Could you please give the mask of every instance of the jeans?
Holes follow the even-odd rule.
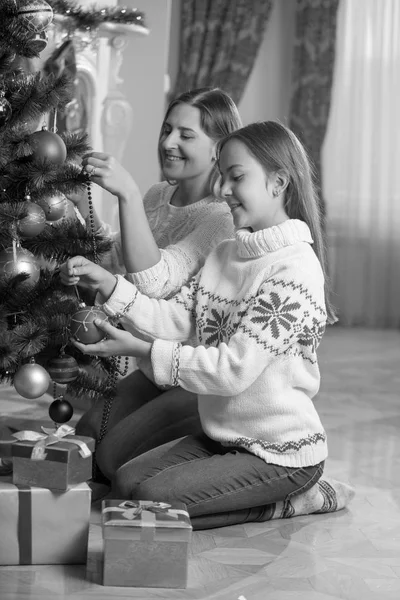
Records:
[[[136,456],[158,446],[186,435],[198,433],[202,431],[197,408],[197,396],[179,387],[163,391],[153,384],[139,369],[119,381],[109,417],[107,433],[96,449],[96,462],[102,473],[110,480],[119,467]],[[104,404],[104,400],[99,400],[82,417],[77,424],[75,433],[98,439]]]
[[[323,471],[323,462],[314,466],[290,468],[268,463],[244,449],[231,447],[227,448],[212,440],[203,433],[198,435],[191,435],[149,451],[131,460],[118,469],[113,482],[113,496],[122,499],[149,500],[172,503],[179,501],[187,505],[194,530],[220,527],[249,522],[269,520],[271,504],[288,499],[292,496],[308,490],[318,481]]]

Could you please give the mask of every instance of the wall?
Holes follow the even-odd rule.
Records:
[[[123,82],[120,88],[132,105],[134,113],[132,131],[124,152],[123,163],[124,167],[131,172],[143,194],[153,183],[159,181],[159,171],[157,159],[157,146],[159,131],[164,112],[164,79],[167,69],[171,4],[171,0],[147,0],[140,2],[133,0],[121,0],[117,3],[124,6],[135,7],[145,13],[146,23],[151,33],[147,36],[131,38],[124,52],[124,58],[120,73]]]
[[[296,0],[275,0],[274,4],[254,66],[248,81],[242,98],[239,104],[239,111],[245,124],[261,120],[279,120],[288,125],[291,82],[291,71],[295,18],[294,20]]]

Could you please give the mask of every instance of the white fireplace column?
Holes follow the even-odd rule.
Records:
[[[132,24],[104,22],[94,32],[77,30],[71,31],[69,35],[73,41],[76,57],[76,95],[66,108],[66,128],[72,132],[86,131],[89,136],[89,142],[94,151],[108,153],[114,156],[118,161],[122,160],[125,147],[131,131],[134,109],[119,88],[123,81],[119,74],[123,59],[123,52],[131,37],[149,35],[149,29]],[[117,201],[108,193],[95,184],[92,188],[93,201],[100,218],[110,224],[115,229],[119,228]],[[53,34],[49,40],[50,51],[68,37],[69,18],[55,14]],[[116,0],[113,3],[109,1],[96,3],[96,8],[117,4]],[[82,6],[92,3],[81,1]]]

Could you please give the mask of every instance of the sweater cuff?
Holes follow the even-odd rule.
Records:
[[[159,385],[179,386],[179,370],[180,352],[182,345],[181,343],[158,339],[153,342],[151,350],[151,360],[155,381]]]
[[[122,317],[127,310],[134,304],[138,295],[138,292],[135,286],[120,275],[116,275],[117,283],[111,295],[108,299],[102,306],[103,310],[107,315],[118,319]]]
[[[161,276],[163,272],[165,267],[163,258],[161,258],[157,264],[147,269],[137,272],[133,273],[129,273],[129,280],[140,288],[142,287],[145,288],[159,282]]]

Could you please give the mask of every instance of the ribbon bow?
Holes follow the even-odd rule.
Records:
[[[133,520],[137,518],[146,517],[145,512],[154,513],[160,513],[175,520],[179,518],[175,511],[170,513],[171,506],[170,504],[157,502],[152,502],[143,506],[139,502],[129,501],[124,501],[116,507],[106,507],[103,512],[121,512],[123,517],[128,520]]]
[[[142,503],[134,501],[125,501],[116,506],[110,506],[103,509],[103,514],[110,512],[120,512],[122,517],[127,520],[130,521],[143,517],[143,526],[155,526],[155,515],[158,513],[162,513],[164,519],[175,521],[179,519],[179,515],[181,514],[189,517],[188,512],[180,509],[173,509],[170,504],[159,502],[154,502]]]
[[[62,441],[74,444],[79,447],[79,453],[83,458],[87,458],[91,456],[91,451],[85,442],[81,440],[72,438],[64,439],[66,436],[75,434],[75,428],[65,424],[58,427],[56,431],[42,426],[41,428],[44,433],[40,433],[28,430],[21,431],[12,435],[19,441],[35,441],[36,443],[32,450],[31,459],[34,460],[45,460],[47,454],[45,450],[46,447]]]

